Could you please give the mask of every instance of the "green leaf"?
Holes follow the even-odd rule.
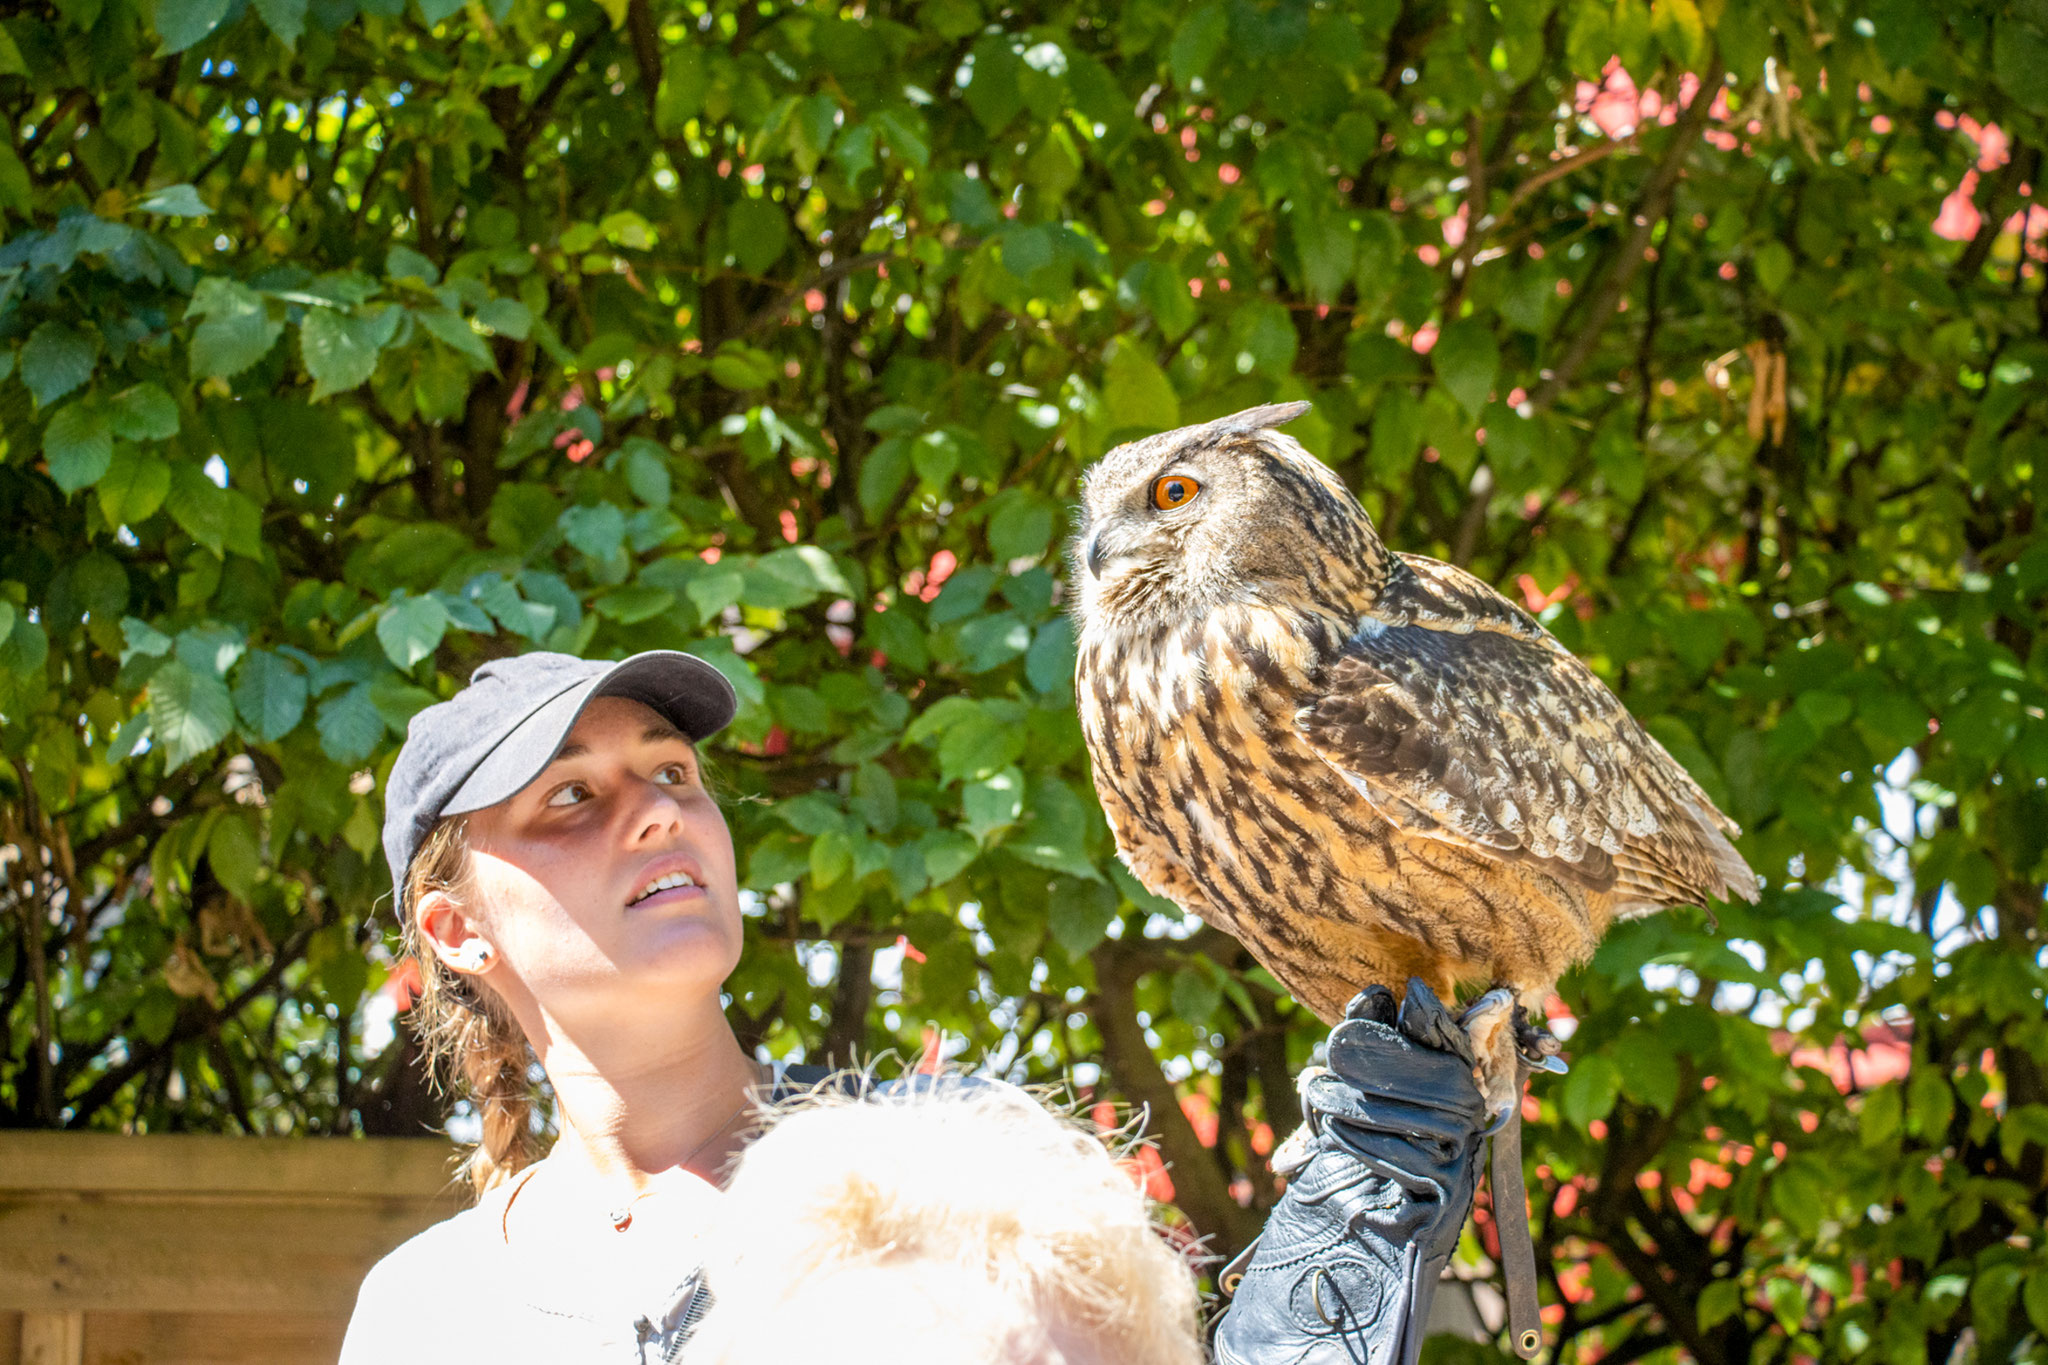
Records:
[[[971,78],[962,94],[970,110],[985,132],[993,136],[1000,131],[1025,107],[1018,81],[1020,63],[1011,48],[1008,36],[991,34],[978,39],[971,53]]]
[[[812,842],[807,865],[813,890],[824,890],[851,871],[853,864],[852,846],[846,833],[838,828],[820,833]]]
[[[1010,490],[1015,494],[990,518],[987,536],[991,554],[996,560],[1004,562],[1043,555],[1052,538],[1056,508],[1050,500],[1024,490]]]
[[[967,869],[979,855],[979,845],[971,836],[959,831],[938,831],[920,838],[919,844],[928,877],[932,885],[944,885]]]
[[[1024,774],[1014,767],[1007,767],[978,782],[971,782],[961,789],[961,810],[967,819],[963,827],[983,844],[989,842],[989,835],[1014,825],[1024,810]]]
[[[315,382],[313,401],[355,388],[369,379],[376,367],[379,352],[394,336],[401,316],[399,308],[384,306],[353,314],[325,308],[308,308],[300,332],[301,361]]]
[[[194,329],[190,345],[190,364],[194,378],[231,377],[246,370],[264,357],[284,330],[282,321],[272,319],[266,300],[242,284],[220,277],[209,277],[198,282],[187,316],[205,319]]]
[[[870,120],[894,155],[920,169],[928,164],[930,156],[929,141],[921,119],[910,109],[885,109]]]
[[[1637,1102],[1669,1115],[1676,1101],[1680,1077],[1677,1059],[1669,1042],[1653,1030],[1639,1030],[1625,1034],[1614,1044],[1621,1055],[1619,1067],[1623,1092]]]
[[[1870,0],[1867,14],[1874,26],[1874,43],[1881,58],[1892,67],[1907,68],[1920,61],[1930,50],[1941,35],[1941,18],[1921,0]]]
[[[871,519],[880,519],[895,500],[910,472],[911,464],[911,443],[903,436],[892,436],[879,443],[867,455],[860,470],[857,492],[862,511]]]
[[[961,459],[961,445],[952,432],[944,429],[925,433],[911,444],[912,465],[925,486],[935,492],[943,492],[959,467]]]
[[[1168,430],[1181,424],[1179,399],[1165,373],[1140,348],[1134,340],[1120,341],[1104,375],[1103,400],[1109,414],[1109,425],[1112,430],[1138,428],[1150,431]]]
[[[275,35],[289,48],[295,48],[304,30],[308,0],[253,0],[254,6]]]
[[[752,348],[729,343],[710,361],[709,370],[713,379],[724,387],[743,392],[766,387],[774,381],[776,371],[771,358]]]
[[[419,661],[431,655],[438,646],[449,625],[447,609],[433,596],[408,596],[399,597],[385,607],[376,627],[377,636],[386,656],[399,670],[409,672]]]
[[[1028,792],[1028,818],[1005,847],[1027,862],[1085,880],[1100,881],[1103,876],[1087,853],[1086,838],[1096,816],[1065,782],[1053,777],[1033,778]]]
[[[763,275],[786,250],[790,235],[787,218],[781,209],[769,200],[745,197],[733,203],[728,215],[728,242],[741,268],[752,275]]]
[[[42,672],[48,657],[48,636],[39,623],[30,621],[23,615],[17,615],[11,629],[0,643],[0,675],[24,678]]]
[[[674,498],[669,465],[669,452],[657,442],[644,437],[637,437],[626,443],[624,465],[628,486],[636,498],[649,507],[666,508]]]
[[[1604,1055],[1596,1055],[1574,1059],[1561,1091],[1560,1105],[1567,1119],[1579,1129],[1587,1129],[1594,1120],[1604,1119],[1613,1108],[1621,1091],[1621,1074],[1614,1061]]]
[[[2022,1296],[2022,1300],[2028,1316],[2038,1331],[2048,1335],[2048,1265],[2034,1269],[2029,1275]]]
[[[496,575],[489,575],[471,584],[466,593],[506,630],[527,639],[537,641],[546,637],[556,624],[558,611],[553,605],[524,599],[510,581]]]
[[[127,617],[122,620],[121,625],[125,646],[121,661],[125,665],[131,656],[162,657],[172,651],[175,642],[172,637],[139,618]]]
[[[1453,323],[1443,330],[1430,354],[1432,366],[1443,385],[1467,412],[1476,417],[1486,404],[1498,374],[1500,363],[1499,347],[1490,327],[1475,318]]]
[[[2048,38],[2038,26],[2017,14],[2007,13],[1996,18],[1992,46],[1993,70],[1998,83],[2017,103],[2038,114],[2048,114]],[[2039,16],[2048,21],[2048,12]]]
[[[256,830],[251,821],[231,812],[224,812],[221,818],[214,822],[206,847],[207,860],[216,878],[231,896],[245,903],[252,900],[264,866]]]
[[[999,226],[1002,219],[986,182],[979,178],[973,178],[954,172],[948,180],[949,190],[947,200],[949,215],[963,227],[973,232],[985,233]]]
[[[606,561],[622,554],[627,528],[626,517],[619,507],[610,503],[568,508],[560,515],[559,524],[565,538],[571,546],[598,562]]]
[[[445,309],[415,310],[414,317],[429,333],[458,353],[476,369],[496,373],[496,363],[486,342],[460,315]]]
[[[1300,263],[1302,279],[1312,300],[1319,303],[1334,302],[1350,281],[1355,261],[1356,241],[1347,214],[1307,211],[1298,206],[1286,219]]]
[[[192,185],[181,183],[160,188],[136,204],[135,211],[184,218],[194,218],[208,216],[213,212],[198,196],[196,189]]]
[[[1740,1283],[1731,1277],[1712,1280],[1701,1293],[1698,1306],[1698,1321],[1700,1330],[1707,1331],[1740,1311],[1742,1304]]]
[[[148,694],[152,733],[158,746],[163,750],[166,770],[176,770],[192,758],[213,748],[229,733],[236,715],[227,685],[211,673],[195,671],[180,659],[172,659],[157,668],[150,678]]]
[[[610,591],[595,599],[591,607],[602,617],[628,625],[651,619],[671,610],[675,604],[674,594],[666,589],[644,584],[635,584]]]
[[[531,312],[523,303],[507,298],[493,298],[478,307],[474,319],[495,334],[518,340],[526,340],[530,333],[533,321]]]
[[[1040,226],[1012,227],[1000,238],[1002,263],[1010,273],[1020,279],[1028,279],[1036,272],[1050,265],[1053,259],[1053,240],[1048,230]]]
[[[215,625],[189,628],[180,632],[175,641],[175,656],[193,671],[215,677],[224,677],[246,650],[246,637],[239,629]]]
[[[85,383],[93,372],[97,350],[94,342],[85,335],[61,323],[50,321],[38,326],[21,349],[19,360],[20,376],[39,406],[46,406]]]
[[[1209,972],[1192,967],[1183,967],[1174,973],[1170,993],[1173,1017],[1196,1028],[1200,1032],[1205,1032],[1222,999],[1221,986]]]
[[[11,36],[4,28],[0,28],[0,75],[26,75],[30,74],[17,45]]]
[[[176,403],[161,386],[152,382],[143,382],[115,396],[111,403],[108,416],[114,434],[128,441],[161,440],[177,435],[180,425],[180,416]]]
[[[1187,14],[1175,31],[1168,50],[1168,65],[1174,81],[1183,87],[1204,74],[1221,51],[1228,35],[1228,17],[1221,3],[1202,4]]]
[[[702,619],[713,621],[729,607],[740,602],[746,586],[746,575],[736,567],[720,563],[709,571],[694,577],[686,584],[685,592]]]
[[[1061,616],[1039,628],[1025,659],[1026,678],[1035,690],[1048,695],[1062,695],[1073,686],[1077,657],[1077,649],[1070,619]]]
[[[430,259],[411,247],[401,244],[394,244],[386,254],[386,277],[393,280],[417,279],[430,286],[438,283],[440,276],[439,269]]]
[[[1107,886],[1081,883],[1064,888],[1048,905],[1047,926],[1053,939],[1074,959],[1082,958],[1106,937],[1108,928],[1115,920],[1119,906],[1116,893]]]
[[[155,16],[156,27],[162,39],[157,55],[161,56],[181,52],[209,36],[225,18],[229,7],[229,0],[157,0]]]
[[[269,743],[282,738],[298,725],[308,700],[308,680],[297,668],[281,656],[266,650],[251,651],[242,663],[231,695],[246,732],[258,741]]]
[[[1794,269],[1794,259],[1790,250],[1781,242],[1773,240],[1763,244],[1754,252],[1753,265],[1758,283],[1765,292],[1774,296],[1779,295]]]
[[[317,710],[316,725],[323,753],[338,763],[359,763],[368,757],[384,734],[385,723],[372,698],[370,685],[360,683],[323,702]]]
[[[234,520],[227,493],[212,482],[200,468],[180,463],[171,469],[171,485],[165,504],[174,521],[197,541],[218,555],[225,553]]]
[[[107,472],[111,462],[113,443],[106,410],[88,397],[68,404],[53,414],[44,432],[43,449],[51,478],[66,495],[94,484]]]

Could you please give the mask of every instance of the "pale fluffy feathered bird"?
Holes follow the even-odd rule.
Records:
[[[1562,973],[1588,956],[1613,920],[1718,898],[1757,899],[1758,879],[1729,841],[1740,832],[1598,678],[1532,618],[1467,571],[1386,549],[1362,507],[1334,473],[1276,428],[1308,409],[1298,402],[1264,407],[1117,447],[1088,472],[1073,557],[1078,631],[1077,697],[1098,791],[1124,861],[1146,886],[1239,938],[1298,1000],[1329,1022],[1362,987],[1422,978],[1447,1000],[1461,983],[1504,988],[1538,1011]]]

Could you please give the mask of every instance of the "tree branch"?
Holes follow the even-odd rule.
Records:
[[[1607,260],[1585,300],[1580,327],[1567,346],[1564,354],[1530,399],[1537,408],[1546,408],[1570,385],[1595,348],[1641,266],[1657,223],[1667,216],[1684,163],[1697,144],[1715,92],[1722,80],[1722,65],[1717,54],[1702,66],[1700,85],[1692,101],[1674,126],[1670,146],[1644,185],[1630,211],[1630,227]]]
[[[1145,967],[1140,953],[1116,940],[1106,940],[1090,953],[1098,980],[1090,1011],[1103,1041],[1103,1055],[1121,1090],[1145,1110],[1147,1131],[1156,1136],[1175,1185],[1175,1201],[1217,1255],[1232,1256],[1257,1235],[1260,1221],[1256,1213],[1240,1206],[1231,1195],[1226,1180],[1179,1105],[1179,1095],[1158,1064],[1136,1015],[1135,984]]]

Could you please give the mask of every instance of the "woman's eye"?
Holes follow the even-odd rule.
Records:
[[[546,804],[551,807],[564,807],[580,803],[589,797],[590,793],[588,788],[580,782],[573,782],[564,785],[549,796]]]
[[[1191,502],[1200,490],[1199,482],[1187,476],[1164,476],[1154,481],[1152,494],[1154,505],[1160,510],[1174,510]]]
[[[675,785],[687,785],[691,780],[691,773],[685,764],[670,764],[661,769],[656,776],[658,780]]]

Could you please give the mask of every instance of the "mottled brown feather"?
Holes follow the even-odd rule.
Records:
[[[1124,860],[1145,885],[1238,937],[1294,995],[1327,1020],[1361,987],[1419,976],[1447,995],[1460,983],[1505,984],[1533,1003],[1590,951],[1613,918],[1716,896],[1756,894],[1755,878],[1727,841],[1734,828],[1603,684],[1535,621],[1468,573],[1431,560],[1389,553],[1342,481],[1288,438],[1262,428],[1298,413],[1284,406],[1165,434],[1116,450],[1089,473],[1076,555],[1079,708],[1099,794]],[[1195,515],[1157,515],[1146,494],[1169,469],[1204,483]]]

